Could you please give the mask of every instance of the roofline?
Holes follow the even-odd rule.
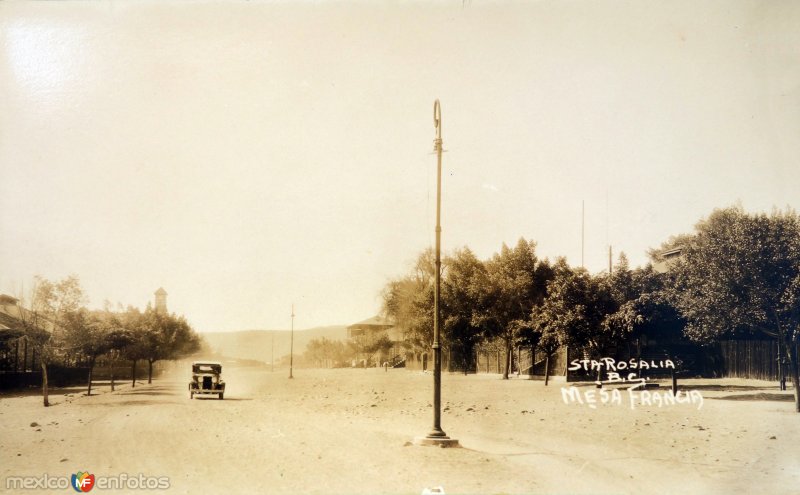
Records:
[[[662,251],[659,256],[664,256],[672,254],[681,253],[685,247],[681,246],[677,246],[668,250]]]

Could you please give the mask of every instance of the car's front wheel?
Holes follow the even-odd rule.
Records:
[[[219,399],[222,400],[223,400],[224,396],[224,393],[220,393],[219,395]]]

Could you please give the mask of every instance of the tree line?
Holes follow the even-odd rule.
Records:
[[[306,365],[314,365],[320,367],[349,367],[351,362],[357,362],[364,359],[368,366],[373,355],[377,354],[387,357],[394,345],[387,335],[382,335],[370,342],[363,342],[356,339],[349,339],[345,341],[335,340],[324,337],[310,340],[303,354],[302,363]]]
[[[699,344],[710,344],[724,338],[751,336],[777,340],[781,359],[787,363],[795,394],[795,408],[800,413],[797,345],[800,340],[800,219],[794,210],[752,214],[735,206],[716,210],[695,225],[694,232],[674,236],[648,253],[651,261],[643,267],[631,268],[623,252],[610,272],[592,274],[584,268],[570,266],[563,256],[553,260],[536,256],[536,242],[522,238],[513,248],[505,245],[490,258],[482,261],[466,246],[446,255],[442,264],[441,325],[445,344],[465,361],[473,358],[478,345],[498,345],[505,353],[504,380],[508,378],[515,346],[527,346],[545,352],[547,377],[550,358],[561,345],[581,349],[595,358],[602,357],[604,350],[642,334],[684,339]],[[383,313],[394,319],[405,335],[405,347],[412,352],[428,352],[432,341],[433,304],[435,267],[432,250],[422,252],[408,273],[389,281],[383,291]],[[669,251],[680,253],[675,258],[663,259],[663,253]],[[654,262],[667,266],[667,270],[654,270]]]
[[[25,338],[37,356],[42,373],[42,390],[44,407],[49,405],[48,368],[53,365],[70,366],[79,365],[88,369],[87,395],[91,395],[93,371],[99,358],[105,357],[111,369],[111,391],[115,388],[114,370],[116,365],[122,361],[130,362],[132,370],[132,387],[135,386],[137,363],[146,362],[148,366],[148,384],[152,379],[153,364],[158,361],[175,359],[198,352],[202,341],[183,316],[158,312],[149,306],[143,311],[129,306],[126,310],[112,311],[109,303],[104,310],[90,310],[86,308],[86,298],[77,276],[70,276],[55,282],[37,276],[27,299],[21,298],[18,309],[21,337]]]

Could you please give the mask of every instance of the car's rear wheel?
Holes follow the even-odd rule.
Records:
[[[224,396],[224,393],[220,393],[219,395],[219,399],[222,400],[223,400]]]
[[[194,393],[195,392],[191,392],[190,390],[190,399],[193,399]]]

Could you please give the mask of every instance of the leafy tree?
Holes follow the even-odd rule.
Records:
[[[304,358],[306,362],[315,363],[319,366],[323,367],[332,366],[338,366],[354,357],[348,350],[344,342],[336,340],[332,340],[322,337],[322,338],[310,340],[306,347]]]
[[[119,336],[123,345],[119,350],[122,355],[132,363],[132,387],[135,387],[137,363],[143,360],[148,362],[148,383],[152,383],[152,376],[153,364],[158,361],[176,359],[197,352],[200,348],[201,340],[184,318],[173,314],[160,314],[149,306],[143,313],[135,308],[129,308],[120,318],[121,327]]]
[[[476,344],[483,339],[484,331],[478,307],[484,298],[483,293],[488,285],[486,266],[467,247],[456,251],[443,259],[443,270],[440,304],[440,320],[443,346],[456,354],[456,359],[460,360],[465,371],[471,367]],[[435,270],[434,253],[429,249],[420,254],[409,274],[389,282],[383,292],[383,313],[394,320],[404,335],[404,347],[415,353],[428,352],[432,343],[434,310]]]
[[[84,308],[66,315],[64,323],[64,344],[66,348],[83,356],[89,368],[88,374],[87,395],[91,395],[93,371],[98,357],[106,353],[111,349],[109,335],[116,327],[116,323],[111,312],[91,312]]]
[[[403,333],[405,344],[412,352],[427,352],[430,348],[432,340],[435,267],[433,250],[428,249],[419,255],[410,274],[389,282],[382,292],[383,306],[382,312],[389,318],[393,319]]]
[[[468,369],[475,367],[474,359],[476,345],[481,341],[483,334],[483,328],[477,324],[480,320],[476,316],[476,312],[479,306],[483,291],[488,283],[488,276],[485,264],[480,261],[469,248],[463,248],[446,258],[445,263],[448,268],[442,282],[441,296],[443,340],[446,346],[456,351],[456,356],[460,357],[463,372],[467,374]]]
[[[330,347],[330,359],[332,360],[333,366],[337,367],[342,366],[349,362],[353,359],[353,355],[350,353],[349,348],[345,342],[336,340],[331,342]]]
[[[121,315],[121,323],[126,335],[131,341],[123,348],[122,353],[123,357],[131,362],[131,382],[132,388],[135,388],[136,380],[137,364],[139,361],[147,358],[149,352],[147,348],[148,340],[147,331],[144,314],[137,308],[129,307],[124,314]]]
[[[310,362],[316,362],[320,365],[324,360],[324,352],[322,349],[323,345],[320,339],[312,339],[306,344],[306,349],[303,356],[305,361]]]
[[[638,268],[629,272],[624,288],[620,288],[619,280],[612,277],[611,288],[612,297],[617,305],[616,311],[608,315],[603,323],[604,330],[615,340],[623,340],[635,335],[648,334],[653,335],[675,337],[679,335],[674,330],[682,327],[677,311],[668,301],[665,291],[665,279],[664,275],[656,273],[650,264],[643,268]]]
[[[616,309],[607,275],[593,276],[583,268],[571,269],[562,266],[555,270],[555,277],[548,286],[548,296],[543,303],[536,318],[536,322],[542,334],[541,338],[551,349],[555,344],[579,348],[587,348],[591,354],[597,355],[613,340],[612,335],[604,331],[603,324],[607,317]]]
[[[473,320],[473,324],[485,329],[485,337],[499,339],[504,343],[505,360],[503,379],[508,379],[514,345],[526,331],[532,328],[531,309],[541,304],[546,294],[547,280],[541,275],[551,270],[537,272],[538,259],[535,253],[535,242],[521,238],[513,249],[504,244],[501,249],[487,264],[487,286],[483,291],[478,313]]]
[[[382,335],[365,347],[365,352],[369,354],[378,354],[380,359],[389,354],[394,345],[387,335]]]
[[[556,333],[545,330],[542,330],[543,325],[542,321],[544,313],[539,314],[543,316],[536,316],[534,331],[538,338],[536,342],[536,347],[542,350],[545,354],[545,386],[549,385],[549,378],[551,371],[551,361],[552,357],[556,352],[560,346],[560,343]]]
[[[48,365],[57,357],[63,340],[63,327],[68,318],[79,310],[84,303],[85,297],[78,278],[74,275],[65,278],[55,283],[41,277],[35,277],[28,304],[29,308],[24,310],[24,298],[21,298],[19,314],[23,330],[26,336],[39,356],[40,365],[42,369],[42,383],[43,405],[49,407]]]
[[[124,328],[118,315],[113,315],[115,320],[115,326],[110,331],[107,336],[108,346],[108,355],[110,367],[111,381],[111,391],[115,391],[115,366],[118,359],[126,353],[127,349],[135,344],[135,335],[128,329]]]
[[[557,349],[557,345],[552,347],[541,340],[542,335],[537,320],[537,315],[547,294],[547,286],[551,280],[555,277],[556,270],[559,262],[567,263],[562,259],[557,260],[555,264],[551,264],[547,259],[542,260],[537,264],[535,277],[535,282],[540,286],[537,291],[545,296],[533,306],[528,321],[519,327],[517,341],[520,346],[524,346],[530,349],[532,358],[537,347],[545,352],[546,356],[546,376],[549,369],[549,359]],[[529,373],[532,373],[535,364],[532,360]],[[544,382],[548,381],[547,375]]]
[[[536,306],[532,309],[530,330],[525,337],[531,345],[543,351],[545,355],[545,386],[548,385],[551,368],[550,364],[552,357],[561,345],[562,338],[555,308],[556,303],[553,288],[557,284],[563,284],[565,279],[572,275],[572,270],[567,263],[565,258],[561,257],[553,264],[548,266],[547,296],[540,305]]]
[[[663,253],[677,248],[681,248],[692,240],[692,234],[680,234],[678,235],[671,236],[668,240],[662,243],[658,248],[652,249],[648,249],[647,254],[653,264],[663,260]]]
[[[362,339],[349,339],[346,344],[347,352],[349,356],[350,356],[358,362],[360,362],[360,356],[365,353],[365,345]]]
[[[613,300],[619,305],[636,298],[639,291],[638,282],[635,271],[630,269],[628,259],[624,252],[621,252],[617,262],[614,266],[611,274],[607,278],[610,294]]]
[[[674,283],[670,291],[670,300],[687,322],[685,332],[688,337],[697,342],[715,341],[726,335],[741,333],[761,333],[777,339],[783,355],[788,358],[795,394],[795,409],[800,412],[800,388],[796,346],[799,340],[800,316],[798,309],[800,302],[800,219],[795,211],[774,211],[770,214],[748,214],[739,206],[714,211],[707,219],[696,225],[695,234],[684,244],[680,260],[674,267]]]
[[[606,341],[610,343],[625,341],[635,332],[640,330],[645,321],[644,313],[650,309],[648,302],[652,299],[650,291],[655,291],[659,287],[657,275],[653,272],[652,268],[631,270],[626,255],[621,252],[618,263],[614,266],[610,276],[605,277],[604,283],[609,302],[606,307],[607,313],[603,319],[600,330],[604,335]]]
[[[684,340],[683,331],[685,324],[677,310],[669,301],[666,289],[669,283],[669,274],[656,273],[650,263],[644,267],[625,271],[627,267],[621,262],[615,269],[611,281],[611,292],[617,306],[616,311],[608,315],[603,323],[603,329],[614,342],[630,341],[633,336],[639,339],[646,335],[661,342],[673,342]],[[677,392],[677,377],[673,368],[672,375],[672,391]],[[668,346],[669,358],[678,363],[677,357],[671,354],[671,346]]]
[[[149,307],[142,315],[140,336],[143,356],[148,362],[148,384],[152,383],[152,376],[153,364],[160,360],[176,359],[196,352],[200,347],[199,339],[185,319],[172,314],[162,314]]]

